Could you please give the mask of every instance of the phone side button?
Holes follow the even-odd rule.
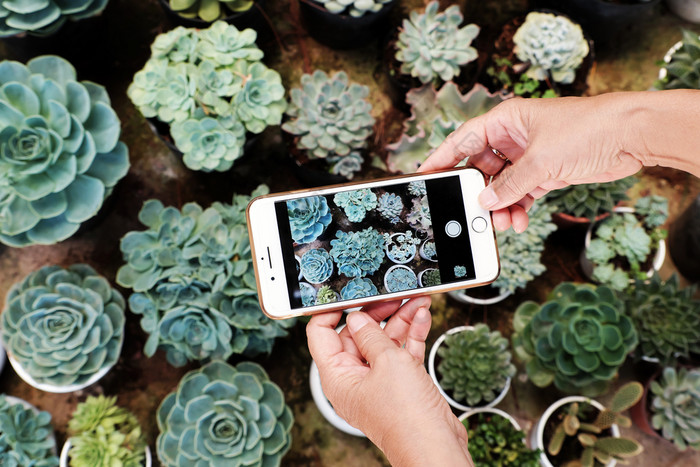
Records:
[[[472,228],[475,232],[479,233],[483,233],[487,228],[487,221],[482,217],[475,217],[472,221]]]

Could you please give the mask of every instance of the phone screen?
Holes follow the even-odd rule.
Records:
[[[321,196],[311,196],[274,203],[280,235],[288,294],[293,309],[468,280],[476,278],[462,193],[460,176],[455,176],[392,184],[374,188],[354,189]]]

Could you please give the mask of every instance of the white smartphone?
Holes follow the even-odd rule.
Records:
[[[275,320],[321,312],[358,307],[372,302],[392,300],[488,284],[498,277],[500,264],[490,212],[478,205],[477,196],[485,186],[484,175],[476,169],[463,168],[433,173],[405,176],[262,196],[252,200],[246,211],[260,303],[265,314]]]

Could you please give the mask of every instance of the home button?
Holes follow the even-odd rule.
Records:
[[[484,232],[487,228],[487,221],[482,217],[475,217],[472,221],[472,227],[475,232],[480,233]]]
[[[445,226],[445,231],[447,235],[451,237],[455,237],[459,236],[462,230],[462,227],[460,223],[454,220],[450,220]]]

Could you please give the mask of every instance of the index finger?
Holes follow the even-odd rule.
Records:
[[[419,168],[417,172],[426,172],[447,169],[455,166],[468,156],[472,156],[490,151],[486,134],[485,119],[485,115],[468,120],[460,125],[457,129],[448,135],[447,137]]]

